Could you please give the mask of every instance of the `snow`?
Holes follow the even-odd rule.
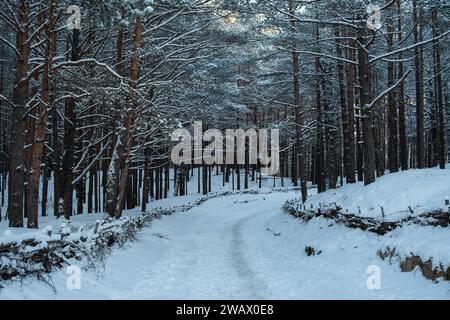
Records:
[[[149,203],[149,208],[170,208],[191,202],[202,197],[197,191],[197,170],[194,170],[193,175],[188,183],[188,196],[182,197],[174,197],[173,189],[174,169],[170,170],[170,183],[171,189],[167,199]],[[54,187],[52,178],[48,184],[47,217],[39,217],[40,228],[44,228],[49,225],[58,226],[60,222],[56,221],[53,215]],[[222,175],[216,175],[215,169],[212,178],[212,193],[218,194],[233,190],[232,183],[227,183],[224,187],[223,182]],[[72,216],[71,221],[77,226],[86,223],[91,223],[98,219],[103,219],[104,213],[97,213],[91,214],[83,213],[85,214]],[[276,177],[275,184],[273,177],[263,177],[261,191],[265,192],[269,192],[274,188],[282,188],[280,179]],[[1,216],[0,227],[0,233],[7,228],[8,222],[6,218],[8,191],[5,189],[5,200],[3,206],[0,207]],[[259,180],[252,182],[250,178],[249,185],[250,189],[258,189]],[[14,229],[10,229],[15,233],[28,232],[28,230]],[[74,213],[77,206],[75,193],[74,192],[73,203]],[[103,204],[103,189],[101,188],[99,193],[100,201]],[[242,171],[241,176],[241,187],[243,190],[244,178],[244,174]],[[287,187],[292,185],[289,179],[285,178],[284,181]],[[103,173],[99,172],[98,180],[103,181]],[[42,179],[40,179],[40,197],[42,194]],[[108,172],[112,172],[114,165],[108,166]],[[85,203],[83,212],[87,212],[87,205]],[[39,212],[41,209],[41,199],[39,199]],[[129,214],[130,212],[125,212],[125,214]],[[131,212],[133,214],[137,212]],[[26,226],[26,218],[25,223]]]
[[[287,299],[444,299],[450,298],[449,291],[450,287],[445,283],[434,284],[422,276],[420,272],[414,273],[401,273],[398,265],[386,263],[376,256],[376,252],[386,245],[384,238],[359,230],[353,230],[337,225],[331,225],[329,221],[322,219],[314,220],[306,224],[295,218],[288,216],[282,219],[274,215],[266,220],[260,220],[259,224],[251,227],[262,230],[265,226],[270,230],[265,234],[260,232],[250,243],[248,261],[252,262],[251,266],[260,277],[267,279],[267,287],[272,288],[272,296]],[[367,286],[368,275],[366,270],[373,265],[381,268],[381,290],[369,290]],[[310,246],[323,253],[316,256],[308,257],[304,254],[305,246]],[[274,256],[267,257],[267,250]],[[251,228],[247,224],[244,228]],[[266,248],[261,251],[265,243]],[[280,234],[279,238],[273,235]],[[264,258],[264,263],[259,262]]]
[[[81,290],[70,290],[66,285],[69,275],[65,269],[52,273],[51,279],[54,289],[33,278],[8,282],[0,292],[0,299],[244,299],[450,299],[450,283],[440,280],[435,283],[425,278],[418,269],[410,273],[401,273],[398,260],[412,253],[450,266],[450,256],[445,249],[450,245],[450,235],[445,228],[407,225],[383,236],[356,229],[350,229],[325,218],[317,218],[306,223],[284,212],[282,208],[286,201],[300,196],[298,191],[280,192],[272,189],[273,179],[264,180],[264,188],[255,194],[220,194],[230,188],[221,186],[221,176],[215,176],[213,189],[217,192],[209,196],[208,200],[188,211],[162,217],[137,235],[137,240],[121,248],[115,248],[110,256],[106,258],[103,270],[81,270]],[[450,170],[427,169],[387,175],[368,187],[358,184],[350,185],[318,195],[312,192],[307,204],[317,206],[335,202],[352,211],[360,207],[362,214],[381,218],[379,209],[382,205],[388,215],[398,217],[410,206],[418,213],[432,209],[445,208],[444,203],[449,193],[448,181]],[[204,197],[193,191],[189,196],[166,199],[152,202],[150,209],[171,208],[195,202]],[[42,226],[50,225],[55,230],[60,230],[62,222],[66,227],[92,223],[101,218],[101,214],[75,216],[71,222],[54,220],[49,216]],[[388,247],[396,248],[401,257],[390,262],[381,260],[376,253]],[[368,270],[380,270],[380,290],[370,290],[367,284],[369,277]],[[311,247],[321,254],[309,256],[305,253],[305,247]],[[18,231],[7,229],[2,239],[17,235]],[[190,183],[190,191],[196,190],[195,176]],[[45,228],[39,232],[43,238],[49,230]],[[136,210],[125,213],[131,215],[140,213]],[[251,186],[256,189],[256,183]]]
[[[117,250],[106,260],[104,272],[100,276],[92,271],[82,271],[82,290],[70,290],[66,288],[67,275],[63,270],[54,274],[53,281],[57,293],[36,280],[27,279],[21,284],[15,282],[3,289],[0,298],[38,299],[242,299],[450,299],[449,285],[443,282],[436,284],[424,278],[420,273],[401,273],[397,264],[391,265],[377,257],[377,251],[390,241],[382,237],[359,230],[352,230],[336,225],[331,226],[329,221],[318,219],[306,224],[282,212],[281,205],[297,194],[293,192],[232,196],[213,199],[194,209],[155,221],[152,226],[139,234],[138,241],[121,250]],[[374,264],[381,269],[381,290],[368,290],[367,285],[367,269]],[[306,245],[322,251],[320,255],[309,257],[304,253]]]
[[[308,208],[312,205],[316,208],[321,205],[324,206],[332,205],[334,208],[335,203],[351,213],[358,214],[360,209],[362,216],[368,217],[381,218],[382,214],[381,207],[383,207],[386,216],[386,220],[394,221],[410,215],[409,207],[413,208],[414,214],[418,214],[431,211],[438,209],[447,210],[445,203],[446,198],[450,195],[450,169],[442,170],[434,169],[412,170],[391,174],[378,178],[376,182],[366,187],[363,183],[349,184],[335,190],[331,190],[313,197],[308,200],[306,204]]]
[[[122,19],[121,21],[120,19],[119,25],[122,27],[127,28],[129,25],[129,21],[128,21],[124,19]]]
[[[395,248],[402,258],[408,256],[412,253],[421,257],[424,262],[432,258],[433,262],[434,267],[440,263],[447,267],[450,267],[450,255],[448,251],[450,247],[450,237],[448,229],[440,227],[422,226],[412,225],[408,225],[389,233],[385,245],[386,247]]]
[[[144,10],[144,14],[149,15],[154,12],[154,8],[151,6],[147,6]]]

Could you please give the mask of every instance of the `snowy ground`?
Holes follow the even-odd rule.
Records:
[[[409,273],[401,273],[397,260],[390,264],[377,257],[377,250],[395,246],[399,253],[406,255],[413,253],[450,265],[450,255],[446,250],[450,245],[450,236],[447,229],[409,225],[381,237],[375,234],[347,228],[321,218],[314,219],[307,224],[283,212],[284,201],[299,197],[298,192],[270,192],[273,182],[267,179],[261,194],[224,196],[212,199],[189,211],[157,220],[138,234],[138,240],[122,249],[117,248],[105,262],[105,269],[99,274],[92,271],[82,271],[81,290],[69,290],[66,285],[69,275],[63,270],[53,273],[52,280],[56,290],[34,279],[27,278],[21,282],[9,282],[0,292],[0,299],[450,299],[450,283],[441,281],[437,283],[425,279],[419,270]],[[359,208],[367,215],[380,217],[376,209],[382,206],[390,216],[411,205],[418,212],[444,207],[444,198],[450,193],[449,181],[450,170],[431,169],[388,175],[367,188],[359,184],[351,185],[319,195],[312,195],[307,205],[317,206],[335,202],[352,211]],[[191,203],[202,196],[192,192],[188,197],[171,198],[152,203],[152,208],[171,207]],[[372,265],[381,269],[381,290],[369,290],[367,286],[368,270]],[[102,218],[100,214],[76,216],[71,224],[83,224]],[[320,255],[308,257],[304,251],[307,246],[313,247]],[[11,233],[29,232],[29,231],[6,230],[0,241],[12,237]],[[49,217],[41,223],[43,227],[60,223]],[[218,192],[229,190],[220,186],[220,177],[216,177],[215,187]],[[192,181],[192,191],[196,182]]]
[[[378,178],[376,182],[364,188],[364,183],[348,184],[341,188],[327,192],[311,198],[306,203],[307,207],[313,204],[316,209],[319,205],[325,206],[337,204],[346,209],[351,213],[358,214],[361,210],[361,215],[368,217],[381,218],[382,214],[381,208],[383,207],[387,220],[398,220],[410,214],[409,206],[417,214],[438,209],[442,209],[446,210],[445,202],[450,196],[450,168],[443,170],[436,169],[412,170],[391,174]]]
[[[53,278],[57,293],[35,280],[26,280],[21,284],[15,283],[2,290],[0,298],[37,299],[347,299],[450,299],[450,285],[446,283],[432,283],[419,273],[401,273],[398,266],[382,262],[376,255],[377,250],[385,245],[383,238],[372,234],[339,226],[329,226],[329,222],[319,219],[306,224],[282,212],[282,204],[297,195],[293,193],[274,193],[269,195],[246,195],[213,199],[189,211],[156,221],[139,235],[139,241],[122,250],[117,250],[106,262],[106,269],[100,277],[91,272],[82,272],[82,290],[67,290],[66,285],[67,274],[63,271],[56,273]],[[374,264],[381,268],[381,290],[368,290],[367,285],[367,268]],[[323,251],[319,256],[307,257],[304,250],[307,245]]]
[[[188,196],[184,197],[173,197],[174,174],[174,170],[170,169],[170,190],[168,194],[169,199],[156,202],[156,205],[167,204],[171,207],[181,204],[186,204],[189,200],[194,200],[199,197],[198,188],[198,171],[193,169],[187,189]],[[234,190],[236,189],[236,181],[234,188],[231,181],[223,186],[223,177],[221,173],[217,175],[215,170],[213,170],[212,181],[212,193],[221,193]],[[54,202],[53,180],[50,180],[48,186],[47,212],[50,216],[45,218],[40,217],[40,222],[41,226],[52,222],[52,217]],[[276,178],[264,176],[262,180],[262,186],[261,191],[270,191],[274,188],[282,188],[283,184],[279,177]],[[0,207],[1,211],[0,229],[7,225],[6,216],[7,207],[8,191],[5,189],[5,200],[2,207]],[[74,192],[74,198],[73,202],[74,214],[73,220],[83,221],[83,219],[92,219],[88,214],[77,216],[75,211],[77,206],[76,197]],[[259,180],[251,181],[251,177],[249,180],[249,189],[259,190]],[[292,186],[290,179],[284,177],[284,186],[288,187]],[[244,186],[244,174],[241,172],[241,190]],[[101,204],[103,201],[103,191],[101,187],[99,194]],[[103,181],[102,172],[99,172],[99,181]],[[42,194],[42,178],[40,184],[40,197]],[[41,198],[39,199],[39,212],[41,209]],[[87,212],[87,204],[84,204],[84,212]]]
[[[39,229],[44,230],[49,227],[58,231],[62,224],[76,228],[88,224],[92,224],[105,217],[104,213],[95,213],[91,214],[85,213],[81,215],[72,215],[70,222],[63,218],[57,219],[53,214],[53,203],[54,199],[53,184],[50,180],[49,187],[49,196],[47,204],[48,217],[39,217]],[[168,194],[168,198],[157,201],[153,201],[147,205],[147,210],[163,208],[171,208],[192,203],[204,196],[198,193],[198,189],[197,170],[194,170],[193,175],[188,184],[188,195],[181,197],[174,197],[172,188]],[[0,224],[0,243],[7,243],[14,239],[23,238],[32,238],[37,235],[40,235],[41,231],[36,231],[23,228],[9,228],[6,217],[8,195],[6,190],[5,195],[5,202],[0,212],[2,213]],[[257,190],[264,193],[270,192],[275,188],[281,188],[282,184],[280,178],[273,179],[272,177],[264,177],[262,181],[262,186],[260,189],[258,181],[249,181],[249,189],[253,190]],[[233,189],[232,183],[223,184],[223,179],[222,175],[216,175],[214,171],[212,178],[212,193],[209,195],[220,194],[225,192],[236,191],[236,184]],[[134,210],[125,211],[123,215],[138,215],[140,212],[140,205]],[[170,170],[171,180],[171,189],[173,186],[173,181],[174,171]],[[290,188],[291,185],[289,179],[285,179],[285,185]],[[241,190],[243,190],[244,176],[242,173],[241,182]],[[77,205],[75,195],[73,205],[74,211]],[[84,212],[87,212],[87,204],[85,204]],[[39,201],[39,210],[41,210],[41,201]],[[102,199],[103,191],[99,193]],[[26,217],[23,224],[26,226]],[[100,174],[100,181],[102,179]]]

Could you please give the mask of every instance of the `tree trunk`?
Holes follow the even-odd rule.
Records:
[[[38,111],[37,118],[38,120],[35,132],[35,139],[32,149],[33,156],[30,174],[30,191],[31,203],[30,210],[28,214],[28,228],[38,228],[38,217],[39,183],[45,145],[47,122],[48,115],[47,110],[49,104],[50,88],[50,72],[53,60],[54,53],[56,49],[56,43],[57,39],[55,30],[57,17],[55,15],[57,4],[57,2],[53,2],[49,9],[48,16],[48,23],[46,27],[47,42],[46,46],[44,63],[42,77],[42,85],[41,102],[38,106]],[[45,175],[44,171],[44,179],[46,179]]]
[[[350,142],[350,137],[349,119],[347,97],[346,89],[344,84],[345,80],[343,61],[338,60],[337,65],[338,78],[341,113],[342,131],[342,144],[344,163],[344,174],[346,178],[351,177],[355,174],[351,172],[352,168],[351,169],[350,150],[351,149]],[[343,54],[342,45],[341,41],[337,41],[336,46],[336,53],[339,58],[343,58]],[[339,28],[335,28],[335,36],[339,37],[345,33],[340,32]]]
[[[62,163],[63,195],[64,217],[69,220],[73,212],[73,188],[74,190],[73,182],[74,176],[73,171],[75,163],[75,147],[76,129],[77,115],[75,98],[69,97],[66,103],[65,110],[64,133],[64,154]],[[79,58],[79,50],[80,30],[74,28],[72,38],[72,45],[71,61],[77,61]]]
[[[424,88],[423,77],[424,73],[423,70],[424,52],[422,46],[415,47],[415,65],[416,87],[416,134],[417,136],[416,141],[417,167],[420,169],[425,168],[425,156],[424,143],[425,139],[424,134]],[[413,8],[413,23],[417,23],[417,25],[414,29],[414,39],[415,43],[423,42],[423,3],[419,0],[412,0]]]
[[[25,140],[25,123],[24,118],[26,111],[28,99],[28,81],[26,80],[28,75],[28,65],[30,49],[30,44],[28,41],[28,27],[29,1],[21,0],[18,9],[18,20],[20,27],[17,32],[16,39],[16,47],[20,54],[17,61],[17,67],[15,79],[15,87],[13,93],[13,101],[14,105],[12,113],[10,147],[9,153],[10,155],[9,162],[10,166],[9,171],[10,188],[8,193],[9,197],[8,209],[9,223],[9,227],[23,227],[23,222],[24,206],[23,202],[24,198],[24,184],[25,174],[24,170],[25,158],[24,150]]]
[[[326,192],[326,183],[325,160],[325,134],[323,126],[324,120],[322,109],[321,93],[322,79],[320,67],[320,58],[316,56],[315,61],[315,68],[316,78],[315,93],[317,120],[317,141],[315,161],[316,181],[319,193]],[[319,37],[318,30],[318,26],[315,29],[316,37],[317,41]]]
[[[48,184],[49,180],[50,172],[48,164],[46,164],[43,170],[43,178],[42,199],[41,204],[42,210],[42,217],[48,216],[47,215],[47,210],[48,190]],[[47,157],[47,153],[45,149],[44,152],[43,158],[44,163],[48,161],[46,159]]]
[[[142,212],[146,212],[147,208],[147,205],[149,201],[149,158],[150,156],[148,148],[145,150],[144,169],[143,181],[142,196]]]
[[[89,179],[88,186],[88,197],[87,201],[88,213],[90,213],[90,214],[94,212],[93,200],[94,190],[95,189],[94,180],[95,170],[93,169],[92,168],[89,172],[89,176],[88,181]]]
[[[134,96],[131,91],[130,104],[131,104],[126,113],[125,124],[124,145],[126,150],[125,157],[125,163],[122,175],[123,175],[119,185],[119,190],[116,203],[115,216],[118,220],[122,215],[126,184],[128,180],[129,170],[131,163],[131,153],[134,137],[134,126],[136,114]],[[131,85],[135,86],[139,76],[139,53],[142,45],[143,29],[140,17],[136,18],[134,37],[134,47],[131,61],[130,72]]]
[[[400,161],[402,170],[408,170],[408,152],[406,132],[405,99],[405,86],[403,80],[399,87],[398,96],[398,119],[399,127]],[[401,42],[403,38],[402,35],[401,3],[401,0],[397,0],[398,28],[397,26],[398,42]],[[397,78],[400,79],[404,76],[404,66],[403,62],[399,62],[398,67],[398,73]],[[400,53],[398,57],[400,61],[403,59],[403,53]]]
[[[366,32],[365,25],[359,29],[358,41],[359,43],[358,53],[359,69],[360,95],[360,102],[362,113],[362,132],[364,144],[364,178],[365,186],[375,182],[375,154],[373,130],[372,115],[372,110],[368,107],[371,103],[372,89],[372,81],[369,60],[369,54],[367,49],[364,45],[365,41],[364,37]]]
[[[24,187],[25,191],[24,197],[25,203],[24,212],[24,216],[27,218],[31,216],[31,219],[27,219],[28,221],[28,225],[38,218],[33,217],[32,208],[33,194],[31,178],[33,168],[32,168],[34,145],[35,147],[36,124],[36,120],[39,116],[37,113],[38,110],[32,105],[30,110],[27,111],[27,115],[25,118],[26,127],[25,136],[25,149],[24,147],[25,155],[25,183]],[[37,70],[33,72],[33,84],[31,91],[31,97],[35,97],[38,93],[39,71]],[[30,226],[29,226],[29,228],[35,228]]]
[[[346,164],[346,169],[347,183],[356,183],[356,177],[355,173],[356,169],[356,149],[355,126],[355,99],[354,95],[355,75],[355,66],[351,64],[347,66],[347,103],[348,109],[347,111],[348,121],[347,125],[348,129],[348,146]],[[350,48],[347,50],[348,54],[348,59],[354,61],[355,59],[355,52],[353,48],[355,47],[355,41],[350,39],[349,44]],[[348,36],[352,37],[352,32],[348,32]]]
[[[436,106],[436,125],[437,152],[439,163],[440,169],[445,169],[446,165],[445,144],[445,134],[444,117],[443,98],[442,81],[441,58],[441,50],[439,42],[435,41],[433,46],[434,58],[434,71],[435,77],[434,82],[435,86]],[[437,38],[439,36],[439,32],[437,24],[438,13],[437,8],[433,8],[432,11],[433,38]]]
[[[388,123],[389,131],[388,148],[389,168],[391,173],[398,172],[399,168],[398,153],[398,129],[397,120],[398,116],[397,109],[397,96],[395,90],[391,90],[388,95]],[[389,5],[387,9],[387,43],[388,51],[390,52],[394,50],[393,44],[394,34],[395,31],[393,23],[393,5]],[[392,87],[395,83],[395,75],[394,62],[390,61],[388,63],[387,75],[388,81],[388,88]],[[391,0],[387,0],[388,4]]]
[[[298,171],[300,178],[302,201],[306,202],[308,197],[307,186],[307,179],[305,174],[304,163],[304,159],[302,143],[302,122],[301,109],[302,105],[300,91],[300,83],[299,78],[300,74],[299,61],[299,57],[297,51],[297,47],[293,39],[292,48],[293,79],[294,90],[295,106],[295,114],[296,136],[296,154],[294,154],[294,158],[298,164]],[[291,31],[294,36],[297,31],[296,25],[296,21],[294,17],[295,11],[293,0],[289,0],[289,11],[291,15],[290,19]]]
[[[118,99],[115,104],[115,120],[113,124],[114,131],[116,129],[112,144],[113,147],[111,157],[106,176],[105,189],[105,208],[110,217],[114,218],[117,204],[117,195],[118,189],[120,168],[122,161],[123,154],[121,125],[120,108],[120,102]],[[116,46],[116,70],[119,75],[124,75],[123,58],[124,32],[122,27],[120,28],[118,34]]]

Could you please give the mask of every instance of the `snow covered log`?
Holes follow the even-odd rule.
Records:
[[[337,206],[333,208],[330,207],[320,208],[316,210],[308,210],[300,208],[295,200],[286,202],[284,208],[285,212],[303,220],[307,222],[315,218],[321,217],[334,220],[337,223],[342,224],[350,228],[359,229],[383,235],[394,230],[399,226],[399,222],[388,222],[378,221],[373,218],[361,217],[354,214],[344,214],[341,207]]]
[[[382,236],[406,224],[415,224],[423,226],[445,227],[446,228],[450,226],[450,215],[448,212],[437,210],[425,213],[415,216],[409,216],[397,221],[384,221],[384,219],[378,219],[350,213],[344,213],[343,208],[337,205],[333,207],[323,207],[316,210],[312,209],[308,210],[304,207],[299,206],[297,200],[291,200],[285,203],[284,208],[285,212],[298,218],[302,218],[306,223],[313,219],[320,217],[333,220],[338,224],[342,224],[349,228],[358,229],[375,233]]]
[[[0,244],[0,278],[5,280],[32,275],[40,276],[44,273],[49,273],[55,269],[59,269],[67,265],[77,264],[92,265],[95,259],[102,259],[114,244],[122,245],[129,241],[134,239],[136,233],[148,223],[158,216],[159,212],[143,214],[137,217],[124,217],[118,220],[108,219],[97,221],[94,225],[77,229],[71,229],[63,223],[59,231],[54,234],[51,228],[34,233],[30,238],[10,234],[9,239]]]

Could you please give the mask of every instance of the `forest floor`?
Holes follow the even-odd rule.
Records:
[[[306,223],[284,212],[283,207],[286,201],[299,197],[297,192],[274,192],[267,194],[236,195],[213,198],[190,210],[157,220],[138,234],[137,241],[129,243],[123,248],[116,248],[106,260],[104,268],[101,272],[82,270],[80,290],[69,290],[65,284],[69,276],[65,270],[54,272],[51,277],[54,288],[33,278],[10,282],[0,291],[0,299],[258,299],[450,299],[450,283],[439,280],[435,282],[425,279],[420,270],[402,274],[398,261],[390,262],[381,260],[377,252],[389,246],[398,248],[400,253],[419,252],[422,256],[429,254],[443,262],[450,262],[450,255],[446,252],[450,241],[450,237],[446,228],[407,226],[383,236],[356,229],[351,229],[326,219],[319,218]],[[420,186],[427,179],[434,181],[435,188],[442,186],[436,180],[445,179],[448,172],[433,169],[399,174],[380,179],[372,188],[378,190],[379,202],[385,204],[387,212],[393,213],[399,208],[387,205],[382,190],[391,188],[389,181],[395,182],[399,186],[395,195],[404,202],[399,206],[408,206],[408,202],[401,190],[415,190],[411,181],[418,181]],[[339,190],[332,190],[323,195],[313,195],[308,204],[318,205],[328,198],[330,203],[341,200],[357,207],[355,199],[368,189],[359,184],[355,186],[346,186]],[[192,196],[168,199],[153,203],[154,207],[167,207],[190,202],[200,196]],[[373,265],[380,269],[380,289],[370,290],[367,284],[370,276],[367,272]],[[442,189],[439,193],[429,192],[431,198],[439,198],[438,204],[446,191]],[[373,201],[378,196],[371,191],[366,201],[360,197],[361,203]],[[352,193],[346,194],[345,201],[339,198],[346,188],[352,188]],[[316,255],[309,256],[304,252],[307,247],[314,248]],[[433,202],[422,198],[425,208],[425,203],[434,208]]]

